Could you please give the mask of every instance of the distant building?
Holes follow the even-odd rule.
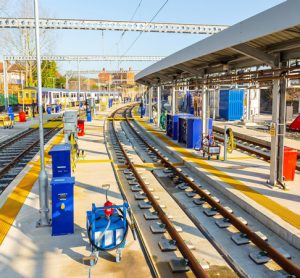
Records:
[[[99,82],[100,84],[105,85],[109,84],[112,85],[122,85],[133,86],[135,85],[134,78],[135,77],[134,73],[130,67],[128,71],[121,68],[119,71],[109,72],[104,68],[103,68],[101,72],[98,74]]]
[[[14,92],[21,89],[23,84],[25,84],[25,68],[23,65],[17,64],[8,64],[7,67],[7,72],[8,84],[9,92]],[[3,67],[3,63],[0,63],[0,92],[4,93],[3,92],[4,90],[4,86],[3,82],[4,78]]]

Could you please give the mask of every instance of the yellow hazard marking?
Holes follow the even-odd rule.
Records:
[[[145,163],[141,164],[134,164],[135,167],[140,168],[160,168],[164,167],[164,165],[159,163]],[[184,166],[184,164],[182,163],[174,163],[171,165],[176,166]]]
[[[125,118],[116,117],[114,118],[107,118],[107,120],[112,121],[113,120],[118,121],[122,121],[127,119]],[[133,118],[126,118],[129,120],[133,120]]]
[[[117,169],[125,169],[129,167],[126,165],[114,164],[114,167]]]
[[[112,160],[108,159],[96,159],[94,160],[77,160],[77,163],[103,163],[112,162]]]
[[[101,120],[102,120],[106,118],[106,116],[102,115],[97,115],[93,117],[96,119]]]
[[[37,180],[39,175],[40,169],[40,159],[35,162],[30,163],[33,165],[26,175],[22,179],[13,191],[9,195],[5,203],[0,209],[0,246],[5,238],[23,205],[28,195],[31,191],[33,186]],[[58,144],[63,140],[63,135],[60,133],[47,148],[45,151],[45,162],[47,165],[50,161],[50,157],[48,154],[53,145]]]
[[[227,156],[227,159],[234,160],[243,160],[254,159],[258,159],[254,156],[240,156],[236,157],[234,156],[230,157],[232,156]],[[224,160],[224,157],[220,157],[220,160]]]
[[[203,169],[217,177],[223,182],[229,185],[235,189],[239,191],[260,205],[264,207],[272,212],[288,223],[297,228],[300,229],[300,215],[293,212],[287,208],[281,205],[269,198],[248,186],[239,180],[232,177],[228,174],[218,169],[210,164],[204,160],[196,156],[186,149],[177,145],[160,132],[154,129],[143,119],[136,117],[136,121],[140,122],[142,126],[157,137],[164,142],[174,150],[181,154],[183,160],[192,162],[203,168]]]
[[[63,122],[59,121],[52,121],[44,123],[44,128],[63,128]],[[31,128],[38,128],[39,126],[39,124],[35,124],[31,126],[29,127]]]

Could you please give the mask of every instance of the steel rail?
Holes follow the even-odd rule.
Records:
[[[23,151],[9,163],[2,168],[0,170],[0,178],[2,178],[8,171],[11,168],[18,162],[22,159],[22,157],[26,154],[32,149],[39,143],[39,139],[34,142],[28,147]],[[50,130],[45,134],[45,137],[49,135],[53,132],[57,130],[59,128],[54,128]]]
[[[156,268],[155,267],[152,258],[151,260],[151,255],[146,245],[143,237],[142,236],[139,226],[136,224],[137,222],[134,215],[132,211],[131,211],[133,223],[135,229],[137,233],[137,237],[142,249],[142,251],[145,257],[153,278],[159,278],[159,275]],[[117,172],[117,170],[116,166],[113,162],[113,158],[108,146],[108,136],[110,136],[111,135],[107,135],[108,129],[106,129],[107,117],[104,121],[103,129],[104,141],[107,153],[108,153],[109,159],[111,159],[111,164],[114,174],[115,177],[123,199],[127,201],[129,204],[129,202],[126,195],[119,175]],[[110,114],[108,118],[112,118],[112,114]],[[108,125],[110,124],[109,122]]]
[[[17,135],[7,142],[1,145],[0,146],[0,150],[2,150],[12,144],[21,139],[34,132],[35,131],[37,130],[35,129],[29,129],[29,130],[21,134],[20,135],[20,136]]]
[[[268,161],[270,161],[270,155],[260,150],[256,150],[256,149],[249,147],[251,146],[246,146],[239,142],[235,142],[237,147],[237,148],[252,154],[259,156],[265,160]],[[267,143],[267,141],[265,145],[262,143],[252,141],[248,139],[242,138],[235,134],[234,133],[234,137],[242,141],[246,142],[250,144],[254,144],[261,147],[268,149],[270,152],[270,148]],[[217,130],[214,130],[215,133],[219,133],[221,135],[214,135],[214,137],[218,140],[222,142],[224,142],[224,139],[221,132]],[[296,170],[299,171],[300,171],[300,165],[296,165]]]
[[[134,165],[130,160],[128,156],[119,139],[115,130],[114,121],[113,122],[113,132],[116,138],[117,138],[117,142],[127,162],[126,161],[127,167],[131,169],[138,182],[145,193],[147,197],[151,204],[158,214],[159,217],[163,224],[165,224],[166,229],[170,235],[176,242],[177,247],[187,261],[192,271],[196,277],[203,278],[209,278],[205,271],[200,264],[186,244],[176,229],[155,198],[139,174]],[[112,115],[113,119],[116,113],[116,112]]]
[[[163,164],[168,168],[173,170],[176,174],[178,176],[186,183],[199,195],[204,198],[209,205],[214,208],[225,218],[229,219],[232,225],[236,227],[239,231],[247,235],[247,236],[257,247],[266,252],[268,256],[272,259],[288,273],[297,277],[300,277],[300,267],[296,264],[287,258],[259,236],[248,227],[244,224],[236,217],[220,204],[217,202],[204,191],[194,182],[187,177],[179,170],[174,166],[163,156],[153,147],[145,141],[143,137],[138,133],[135,130],[126,116],[126,120],[131,129],[133,130],[137,137],[138,137],[146,144],[148,148],[158,156]]]

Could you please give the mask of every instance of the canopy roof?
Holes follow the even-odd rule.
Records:
[[[266,65],[273,67],[278,67],[280,61],[285,61],[300,57],[300,0],[289,0],[285,2],[234,25],[225,30],[198,42],[175,53],[148,67],[136,75],[135,80],[140,83],[149,84],[171,81],[184,74],[188,77],[191,76],[202,76],[205,74],[223,72],[227,70],[237,69],[255,66]]]

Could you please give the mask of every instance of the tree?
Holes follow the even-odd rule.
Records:
[[[34,29],[6,29],[1,31],[0,41],[0,45],[3,51],[3,54],[10,55],[14,55],[35,56],[35,33]],[[0,16],[10,16],[9,13],[10,11],[14,11],[13,17],[26,18],[33,18],[33,0],[22,0],[22,2],[18,1],[14,3],[15,1],[0,0]],[[25,82],[25,86],[36,86],[36,65],[35,61],[23,61],[26,71]],[[40,29],[40,39],[41,51],[49,53],[53,48],[53,41],[51,32],[48,30],[44,30]],[[46,12],[41,11],[42,16],[46,18]],[[20,8],[16,12],[16,6]]]
[[[47,61],[42,61],[42,86],[48,88],[64,88],[66,80],[58,71],[57,65],[55,61],[51,61],[45,60]]]
[[[61,88],[65,89],[66,79],[64,76],[61,75],[60,74],[56,80],[56,86],[57,88]]]

